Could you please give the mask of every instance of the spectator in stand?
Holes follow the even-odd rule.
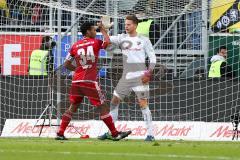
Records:
[[[27,3],[23,2],[22,1],[19,7],[19,11],[21,18],[20,16],[20,20],[23,20],[21,22],[22,24],[26,23],[27,19],[28,10],[27,5]]]
[[[39,24],[42,14],[42,10],[40,4],[36,4],[33,9],[32,13],[31,22],[33,24]]]
[[[16,5],[12,5],[13,8],[11,8],[11,19],[12,17],[11,25],[19,25],[18,22],[20,21],[18,21],[21,16],[20,17],[19,7],[19,3]]]
[[[8,8],[6,0],[0,0],[0,24],[5,24],[8,22],[6,21],[9,16],[9,8]]]

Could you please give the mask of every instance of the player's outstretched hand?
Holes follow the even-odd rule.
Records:
[[[110,21],[110,18],[112,17],[108,16],[104,16],[102,17],[101,18],[101,22],[105,29],[108,29],[112,27],[114,23]]]
[[[97,25],[100,30],[105,28],[104,27],[104,26],[102,22],[98,22]]]
[[[147,72],[146,70],[142,78],[143,79],[141,79],[143,84],[148,84],[151,79],[152,72],[148,70]]]

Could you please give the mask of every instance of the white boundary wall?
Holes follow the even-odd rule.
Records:
[[[181,122],[159,121],[154,121],[154,133],[155,139],[160,140],[166,139],[173,140],[189,140],[212,141],[231,141],[233,133],[233,127],[231,123],[201,122]],[[40,126],[34,127],[36,120],[34,119],[7,119],[3,128],[2,137],[38,137],[40,129]],[[102,121],[92,120],[88,121],[71,121],[70,125],[73,125],[80,133],[84,134],[88,134],[91,138],[95,138],[108,130]],[[120,131],[132,130],[133,133],[127,138],[132,139],[144,139],[146,136],[146,130],[145,125],[143,121],[120,121],[116,123],[116,128]],[[55,137],[56,133],[57,127],[44,126],[42,132],[41,137]],[[79,138],[80,136],[73,127],[68,127],[64,135],[69,138]],[[51,121],[56,125],[56,120]],[[37,124],[43,124],[41,122]]]

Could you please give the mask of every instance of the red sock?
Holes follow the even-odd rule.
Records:
[[[101,116],[101,120],[103,120],[103,121],[109,129],[113,137],[117,136],[118,135],[118,131],[117,131],[113,122],[112,116],[110,114],[106,114],[106,115]]]
[[[70,111],[68,110],[63,114],[61,124],[59,130],[57,134],[62,135],[64,135],[64,133],[66,129],[72,118],[73,113]]]

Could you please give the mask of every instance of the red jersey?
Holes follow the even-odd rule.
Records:
[[[102,49],[103,43],[101,40],[92,38],[85,38],[81,40],[80,40],[73,45],[69,52],[69,56],[67,56],[67,59],[70,60],[75,60],[77,66],[74,74],[72,82],[77,82],[92,81],[96,81],[98,72],[97,67],[98,58],[100,49]]]

